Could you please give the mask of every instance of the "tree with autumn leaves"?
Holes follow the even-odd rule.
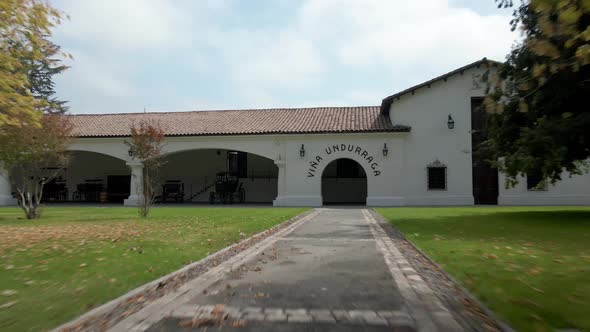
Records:
[[[143,120],[138,123],[131,126],[131,139],[125,142],[129,148],[129,152],[132,158],[140,162],[143,166],[142,182],[139,187],[141,192],[136,193],[141,199],[139,206],[139,215],[143,218],[147,217],[156,198],[157,192],[160,183],[159,170],[165,162],[162,156],[162,149],[164,146],[164,129],[156,122]]]
[[[37,0],[0,0],[0,166],[9,172],[11,182],[15,190],[18,203],[24,211],[27,219],[35,219],[40,217],[40,205],[42,198],[43,186],[57,176],[67,163],[67,150],[71,129],[66,117],[61,116],[67,109],[64,102],[56,99],[52,77],[68,68],[61,64],[60,58],[67,55],[61,53],[60,48],[50,41],[52,29],[61,23],[64,15],[45,1]]]
[[[567,174],[582,174],[587,172],[587,161],[590,156],[590,108],[588,104],[590,97],[590,0],[533,0],[524,2],[517,6],[509,0],[497,0],[500,7],[514,7],[512,29],[522,29],[524,36],[523,41],[511,51],[497,75],[489,77],[490,87],[485,103],[489,114],[490,135],[486,145],[489,156],[507,176],[509,185],[514,185],[520,175],[540,174],[551,183],[557,181]]]
[[[140,162],[143,166],[142,182],[140,188],[141,192],[136,193],[140,198],[139,213],[141,217],[146,218],[148,215],[157,195],[157,189],[160,183],[159,171],[165,161],[162,157],[162,152],[165,136],[163,128],[156,122],[145,120],[131,126],[131,136],[129,141],[125,142],[129,147],[132,158]]]

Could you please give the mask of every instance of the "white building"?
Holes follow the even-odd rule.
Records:
[[[165,148],[167,159],[160,176],[169,187],[182,186],[181,200],[185,202],[207,202],[215,187],[216,173],[226,171],[238,175],[247,202],[272,203],[276,206],[320,206],[330,203],[351,203],[375,206],[499,204],[503,205],[590,204],[590,175],[570,177],[541,191],[535,188],[538,178],[524,178],[516,188],[506,189],[502,175],[475,157],[472,150],[473,143],[481,139],[484,112],[480,108],[484,92],[481,75],[498,64],[484,59],[385,98],[380,106],[283,109],[80,115],[71,115],[75,127],[76,141],[71,147],[73,160],[59,181],[68,191],[57,196],[50,192],[47,199],[78,200],[97,200],[100,191],[103,201],[124,201],[126,205],[137,205],[143,166],[132,158],[126,145],[132,125],[144,119],[159,123],[167,133]],[[4,171],[0,176],[0,205],[14,203],[7,175]]]

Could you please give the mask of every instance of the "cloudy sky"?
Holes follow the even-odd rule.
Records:
[[[56,79],[59,97],[70,101],[71,113],[111,113],[153,111],[174,111],[212,109],[360,105],[378,105],[385,96],[484,57],[502,61],[518,35],[509,31],[510,11],[496,9],[492,0],[165,0],[52,0],[55,6],[70,15],[70,19],[55,31],[55,41],[74,57],[70,70]]]

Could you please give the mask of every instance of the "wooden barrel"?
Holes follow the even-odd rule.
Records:
[[[99,199],[100,203],[107,203],[108,201],[108,196],[107,192],[103,192],[105,191],[101,192],[100,191]]]

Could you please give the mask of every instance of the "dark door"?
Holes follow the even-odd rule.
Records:
[[[475,204],[497,204],[499,191],[498,184],[498,170],[492,166],[486,161],[488,158],[481,149],[481,145],[487,138],[487,132],[486,128],[487,114],[483,107],[483,98],[471,98],[471,118],[472,158],[473,195],[474,195]]]
[[[229,151],[227,157],[227,171],[231,174],[239,177],[240,178],[247,178],[247,153],[243,152]]]
[[[129,197],[130,193],[130,183],[131,177],[128,175],[111,175],[107,177],[107,185],[108,201],[111,202],[121,203],[125,199]]]

